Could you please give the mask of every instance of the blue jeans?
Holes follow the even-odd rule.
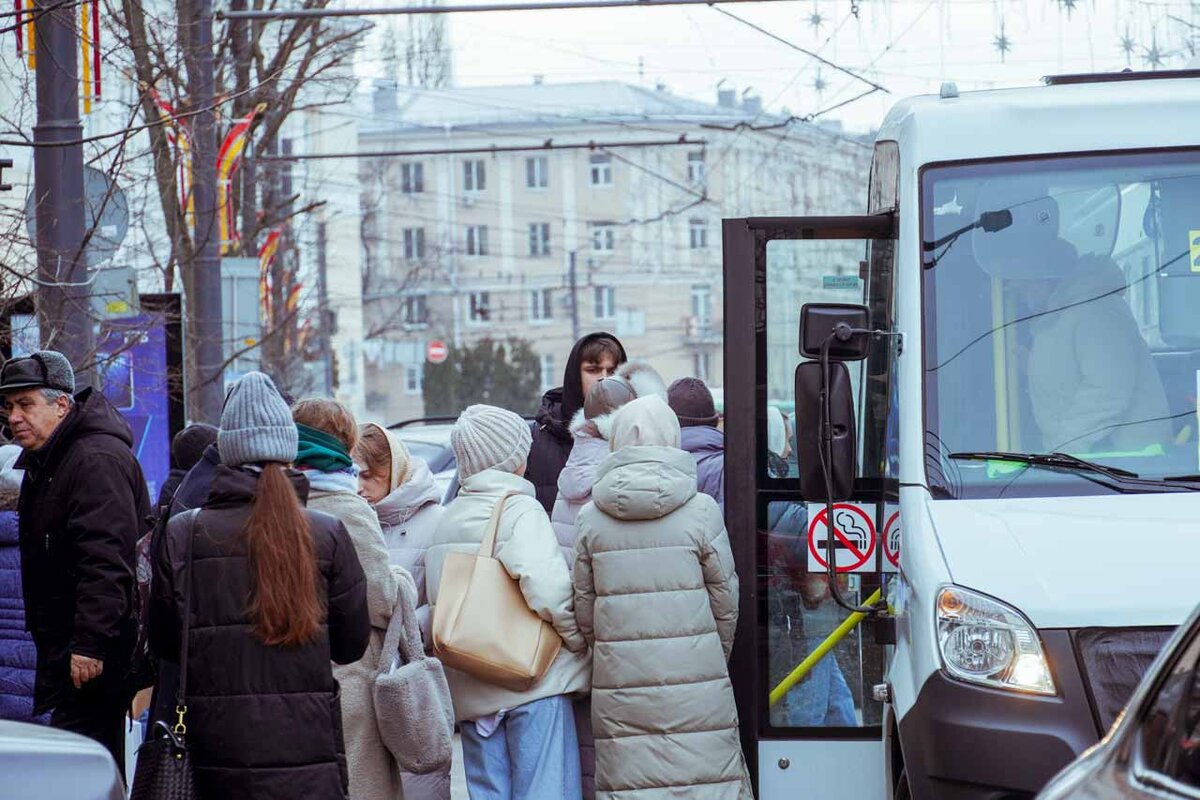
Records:
[[[578,744],[572,703],[569,697],[559,695],[531,702],[508,711],[496,730],[488,737],[482,736],[473,721],[462,722],[461,733],[465,769],[470,800],[581,800],[581,776]]]

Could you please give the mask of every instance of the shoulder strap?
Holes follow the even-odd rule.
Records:
[[[517,496],[518,492],[507,492],[498,500],[493,509],[486,532],[478,553],[481,557],[493,558],[502,512],[509,498]]]
[[[416,621],[416,594],[412,585],[407,580],[399,579],[397,583],[398,588],[396,602],[386,633],[381,652],[377,673],[381,675],[390,671],[395,656],[398,652],[400,664],[412,663],[423,655],[424,651]]]
[[[186,732],[184,718],[186,711],[186,692],[192,599],[193,545],[200,509],[196,508],[183,513],[181,517],[186,520],[186,553],[182,618],[181,642],[180,646],[179,681],[176,694],[176,712],[178,719],[174,732],[183,736]]]

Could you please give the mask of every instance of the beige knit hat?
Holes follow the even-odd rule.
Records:
[[[456,456],[459,478],[463,479],[487,469],[495,469],[506,472],[515,473],[527,460],[532,442],[529,424],[517,414],[497,407],[486,405],[473,405],[463,411],[451,432],[451,444]]]

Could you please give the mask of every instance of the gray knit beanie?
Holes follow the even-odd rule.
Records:
[[[474,405],[467,408],[460,416],[451,433],[451,443],[456,457],[460,480],[487,469],[494,469],[514,473],[527,461],[532,442],[529,424],[517,414],[497,407],[485,405]]]
[[[234,384],[225,401],[218,438],[218,449],[223,464],[231,466],[264,462],[290,463],[295,459],[298,446],[298,433],[289,408],[269,378],[260,372],[250,372]]]

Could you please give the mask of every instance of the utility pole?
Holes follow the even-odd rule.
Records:
[[[572,250],[569,254],[568,283],[570,295],[570,304],[572,324],[572,341],[578,341],[580,337],[580,324],[577,293],[577,270],[576,266],[577,256],[576,251]]]
[[[38,276],[37,306],[41,346],[62,352],[75,367],[77,387],[91,385],[94,335],[87,264],[82,248],[85,232],[84,173],[79,104],[78,47],[74,17],[75,5],[46,0],[35,0],[37,122],[34,128],[34,158]]]
[[[193,193],[195,212],[195,260],[190,266],[191,278],[188,287],[186,320],[192,331],[187,343],[191,345],[192,377],[190,416],[195,420],[216,424],[219,420],[224,398],[223,376],[224,342],[222,319],[220,237],[217,214],[217,135],[214,105],[213,22],[212,0],[197,0],[195,22],[180,22],[194,26],[187,50],[188,84],[194,138],[193,165],[194,174]]]
[[[326,252],[327,240],[326,222],[320,221],[317,226],[317,256],[318,278],[319,332],[320,351],[323,364],[325,385],[325,396],[333,396],[334,386],[332,347],[332,337],[334,321],[334,313],[329,306]]]

